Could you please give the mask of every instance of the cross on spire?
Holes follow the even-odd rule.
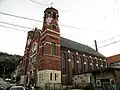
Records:
[[[51,8],[53,6],[53,2],[51,2],[50,6],[51,4]]]

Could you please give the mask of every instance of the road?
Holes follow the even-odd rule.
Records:
[[[10,86],[10,84],[4,81],[3,78],[0,78],[0,88],[3,87],[5,89]]]

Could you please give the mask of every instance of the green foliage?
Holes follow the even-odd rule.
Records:
[[[14,55],[6,53],[0,52],[0,75],[4,74],[3,73],[5,67],[5,72],[6,70],[5,74],[7,75],[8,73],[8,75],[13,71],[17,68],[16,67],[19,63],[21,56],[19,55]]]

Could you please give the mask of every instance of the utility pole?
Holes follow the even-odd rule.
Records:
[[[98,41],[94,40],[95,44],[95,48],[98,53],[98,51],[97,42]]]

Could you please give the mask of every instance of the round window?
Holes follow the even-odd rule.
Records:
[[[57,28],[57,25],[53,24],[52,23],[52,28],[55,29]]]

